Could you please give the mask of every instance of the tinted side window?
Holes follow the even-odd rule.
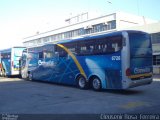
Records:
[[[53,58],[54,54],[53,51],[45,51],[44,54],[44,58]]]
[[[116,52],[122,49],[122,36],[117,36],[109,38],[108,39],[111,49],[111,52]]]
[[[67,43],[61,44],[64,46],[70,51],[74,54],[78,55],[79,56],[89,55],[93,55],[110,54],[116,52],[122,49],[122,36],[111,36],[113,37],[108,37],[96,39],[87,39],[74,42]],[[67,57],[67,52],[62,48],[57,45],[56,46],[56,52],[58,52],[60,57]]]
[[[2,53],[1,56],[1,58],[8,59],[12,58],[11,57],[11,53]]]
[[[67,56],[67,52],[62,48],[57,45],[56,46],[55,51],[58,52],[60,57],[66,57]]]
[[[130,33],[129,36],[131,49],[134,48],[147,48],[151,47],[151,45],[150,36],[148,34],[140,33]]]
[[[88,41],[86,41],[82,40],[84,41],[79,41],[77,47],[77,51],[78,55],[88,55],[90,53],[89,49],[90,51],[89,46],[89,45]]]
[[[38,55],[39,53],[39,58],[42,59],[40,58],[44,58],[43,52],[39,52]]]
[[[63,44],[68,50],[74,54],[77,54],[77,42],[70,42],[72,43],[67,43]]]
[[[122,49],[122,37],[120,36],[117,36],[113,37],[109,37],[97,39],[79,41],[77,45],[77,51],[78,55],[92,55],[107,54],[113,53],[118,51]]]

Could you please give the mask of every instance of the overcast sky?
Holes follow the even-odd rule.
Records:
[[[104,15],[113,12],[118,11],[122,11],[127,12],[133,14],[144,16],[157,20],[160,20],[160,14],[158,13],[160,10],[160,0],[0,0],[0,49],[8,48],[12,46],[17,46],[22,45],[23,39],[23,38],[34,35],[35,35],[37,31],[42,32],[66,25],[65,24],[65,19],[67,19],[72,13],[72,15],[76,15],[85,12],[89,12],[96,15]]]

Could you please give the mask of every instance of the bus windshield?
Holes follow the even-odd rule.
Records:
[[[22,51],[18,51],[18,50],[14,52],[14,56],[19,57],[23,56],[22,55]]]
[[[28,58],[31,59],[38,59],[38,53],[30,52],[29,51]]]
[[[130,60],[131,74],[133,75],[137,74],[141,74],[150,73],[152,69],[152,52],[150,36],[149,35],[142,32],[138,33],[134,32],[135,33],[129,33],[130,43]]]
[[[151,47],[151,44],[149,39],[150,39],[149,35],[141,33],[137,34],[138,33],[130,33],[129,36],[130,42],[130,46],[131,50],[133,48],[146,48]]]

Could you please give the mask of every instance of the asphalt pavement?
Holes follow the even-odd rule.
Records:
[[[153,83],[149,85],[137,87],[132,89],[126,90],[104,90],[100,92],[96,92],[91,90],[81,90],[75,87],[47,83],[39,82],[35,82],[22,80],[18,78],[0,78],[0,113],[9,113],[32,114],[89,114],[112,113],[110,114],[119,113],[160,113],[160,88],[159,90],[160,85],[160,81],[159,77],[156,77]]]

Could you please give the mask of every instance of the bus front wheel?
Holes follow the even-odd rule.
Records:
[[[85,78],[84,76],[79,76],[77,79],[77,84],[80,89],[87,89],[88,87],[88,83]]]
[[[92,80],[91,85],[93,90],[98,91],[100,91],[102,88],[101,82],[99,78],[98,77],[94,77]]]

